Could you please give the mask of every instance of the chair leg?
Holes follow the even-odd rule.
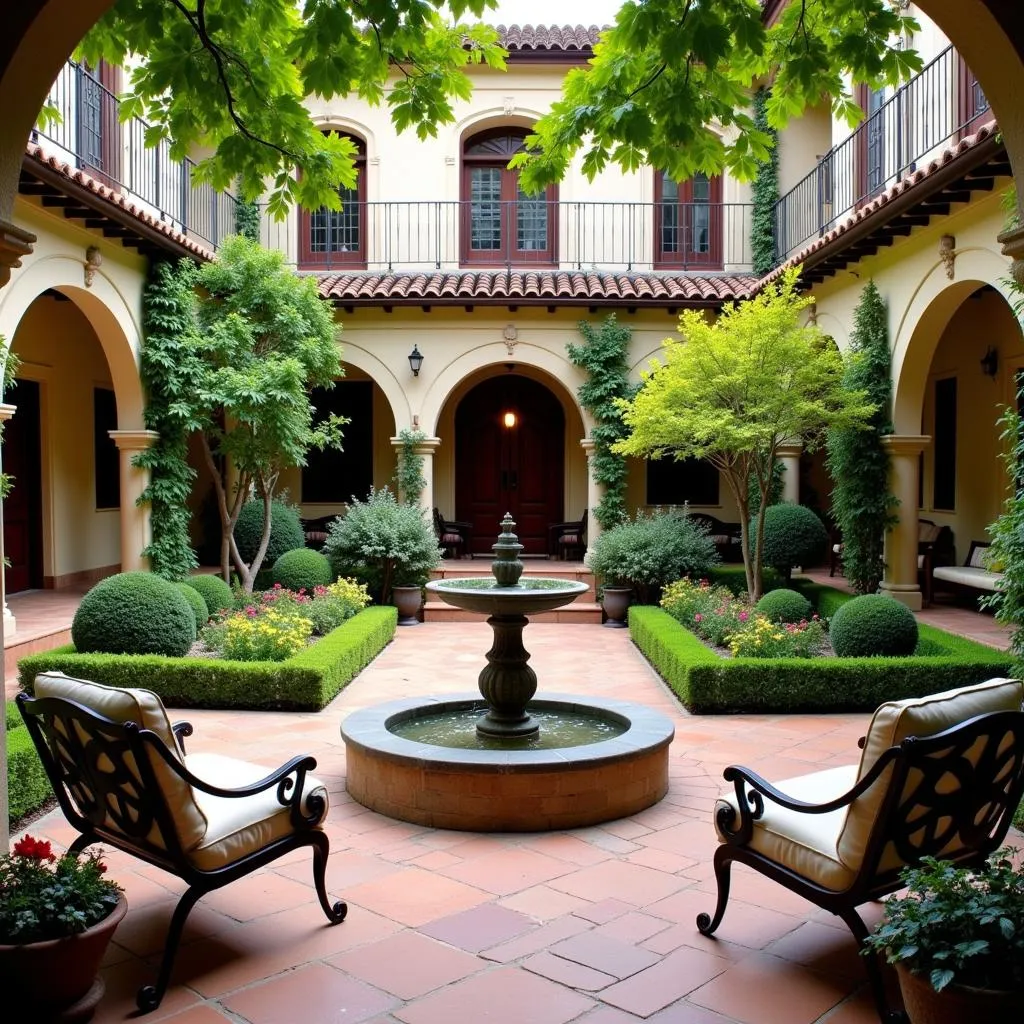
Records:
[[[76,856],[81,853],[90,845],[98,841],[98,837],[87,833],[82,833],[74,840],[69,848],[68,853]]]
[[[722,844],[717,848],[714,858],[714,864],[718,890],[718,899],[713,918],[706,913],[699,914],[696,920],[697,927],[700,933],[709,936],[716,931],[723,918],[728,900],[730,888],[732,859],[728,845]]]
[[[907,1024],[907,1016],[901,1011],[891,1009],[886,995],[879,954],[872,951],[864,958],[874,1001],[881,1024]],[[869,933],[867,928],[853,907],[837,913],[853,934],[861,953],[865,950],[865,941]]]
[[[137,991],[136,1002],[139,1010],[144,1013],[150,1012],[159,1006],[168,986],[176,954],[187,918],[194,905],[207,890],[202,888],[190,887],[182,896],[173,914],[169,928],[156,984],[143,986]]]
[[[330,902],[326,890],[326,866],[329,854],[329,839],[326,834],[318,830],[312,834],[310,838],[313,846],[313,870],[315,886],[320,905],[331,924],[338,924],[345,920],[347,913],[347,904],[343,901]]]

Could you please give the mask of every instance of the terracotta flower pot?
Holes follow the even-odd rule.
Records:
[[[632,592],[631,587],[619,586],[604,586],[602,590],[602,597],[601,601],[606,619],[604,626],[612,628],[625,628],[627,624],[627,614]]]
[[[1006,1024],[1019,1018],[1024,999],[1024,993],[981,989],[966,986],[950,985],[941,992],[936,992],[927,976],[915,974],[899,962],[896,967],[905,1009],[911,1024]]]
[[[422,605],[422,588],[418,586],[393,586],[392,591],[392,601],[398,611],[398,626],[404,626],[415,625],[419,623],[419,612]]]
[[[107,917],[83,932],[70,936],[18,945],[0,945],[0,990],[7,1006],[18,1007],[25,1020],[43,1020],[57,1024],[73,1024],[90,1020],[104,992],[104,983],[98,976],[99,965],[116,928],[126,913],[127,904],[123,893],[117,905]]]

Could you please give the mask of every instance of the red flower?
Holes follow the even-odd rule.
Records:
[[[39,840],[27,835],[13,846],[14,853],[26,858],[42,861],[52,861],[56,859],[52,852],[50,842]]]

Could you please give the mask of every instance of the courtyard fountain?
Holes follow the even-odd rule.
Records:
[[[532,831],[579,827],[633,814],[663,798],[668,786],[668,748],[675,730],[667,717],[643,706],[620,701],[557,693],[535,701],[537,678],[522,640],[530,615],[566,605],[588,589],[585,582],[541,577],[522,578],[521,546],[514,532],[515,522],[506,514],[494,551],[492,578],[466,577],[431,581],[426,588],[438,598],[460,609],[487,614],[494,638],[478,680],[480,694],[404,699],[353,712],[340,729],[347,749],[347,787],[350,795],[365,806],[392,817],[434,827],[488,831]],[[581,654],[581,674],[601,671]]]

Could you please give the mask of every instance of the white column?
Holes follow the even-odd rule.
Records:
[[[594,438],[584,438],[579,442],[585,453],[587,461],[587,520],[586,527],[587,549],[585,556],[589,553],[601,533],[601,527],[594,514],[594,510],[603,498],[606,490],[606,485],[598,482],[594,479],[593,462],[596,446]]]
[[[413,449],[414,453],[423,459],[421,470],[425,483],[420,496],[420,505],[432,516],[434,505],[434,454],[441,444],[441,439],[437,437],[430,437],[416,443]],[[401,437],[396,436],[390,439],[392,445],[396,451],[396,456],[400,454],[404,443]],[[399,499],[405,499],[405,494],[399,494]]]
[[[149,430],[110,430],[109,435],[119,449],[120,457],[120,523],[121,571],[146,570],[150,567],[141,552],[151,543],[151,528],[150,505],[137,503],[149,481],[150,471],[134,466],[134,458],[141,451],[148,449],[159,437],[157,432]]]
[[[800,456],[802,452],[802,445],[798,443],[780,445],[777,451],[777,458],[782,462],[784,469],[782,480],[783,481],[782,500],[786,502],[799,503],[800,493]]]
[[[0,512],[0,603],[2,603],[2,631],[0,631],[0,650],[2,650],[4,638],[12,636],[16,633],[16,621],[8,606],[6,596],[6,570],[3,560],[4,555],[2,539],[3,525],[2,512]],[[0,424],[6,423],[14,414],[17,408],[13,405],[4,403],[0,405]],[[5,849],[0,845],[0,854]]]
[[[896,525],[886,533],[884,550],[885,568],[881,589],[914,610],[922,608],[922,596],[918,580],[918,528],[919,456],[931,443],[931,437],[920,435],[889,435],[881,439],[891,458],[890,487],[898,502]]]

